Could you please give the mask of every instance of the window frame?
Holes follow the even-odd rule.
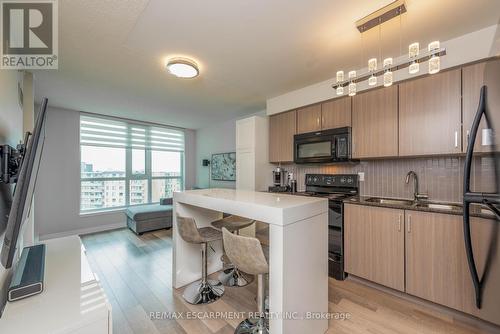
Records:
[[[164,180],[175,179],[180,181],[180,189],[185,190],[185,142],[183,151],[167,150],[157,150],[148,148],[144,148],[145,154],[145,170],[144,174],[134,174],[132,171],[132,151],[139,148],[128,145],[124,147],[125,151],[125,177],[102,177],[96,178],[82,177],[81,168],[81,155],[83,146],[106,147],[112,147],[103,145],[102,146],[86,144],[82,144],[80,139],[79,144],[80,165],[79,176],[80,187],[79,196],[79,211],[80,215],[90,215],[100,213],[122,211],[128,207],[150,204],[156,204],[160,201],[152,202],[152,188],[153,180],[159,179]],[[82,209],[82,183],[90,181],[104,182],[107,181],[125,181],[125,206],[115,206],[106,208]],[[152,176],[152,151],[162,151],[180,153],[180,176]],[[132,180],[147,180],[147,187],[146,202],[138,204],[130,204],[130,185]],[[119,120],[126,123],[128,132],[132,127],[137,125],[144,126],[147,132],[151,131],[152,124],[145,124],[135,121],[127,121]],[[80,117],[83,115],[97,118],[114,119],[113,117],[101,117],[94,115],[89,115],[81,112]],[[160,127],[169,128],[169,127],[154,124],[154,127]],[[185,141],[185,132],[184,139]]]

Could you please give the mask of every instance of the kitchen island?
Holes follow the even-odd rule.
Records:
[[[270,334],[299,334],[307,333],[314,334],[325,333],[328,328],[327,314],[328,310],[328,199],[229,189],[201,189],[174,193],[173,258],[173,288],[181,288],[192,282],[201,278],[201,258],[199,245],[186,243],[178,234],[176,215],[193,217],[199,227],[210,226],[211,222],[221,218],[223,213],[232,214],[253,219],[269,225],[269,290]],[[209,252],[208,272],[213,273],[222,269],[222,246],[220,242],[212,245],[216,252]]]

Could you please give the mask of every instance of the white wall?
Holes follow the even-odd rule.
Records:
[[[447,55],[441,58],[441,68],[444,69],[490,57],[500,54],[500,42],[496,36],[499,25],[494,25],[441,43],[441,47],[447,48]],[[268,115],[274,114],[300,107],[316,103],[337,97],[332,86],[335,82],[335,77],[328,80],[286,93],[282,95],[268,99],[266,110]],[[394,82],[408,79],[410,76],[407,71],[401,70],[394,73]],[[369,88],[367,82],[359,83],[357,88],[358,92]],[[424,70],[428,63],[424,63],[421,67],[420,76],[428,73]],[[347,74],[347,68],[332,69],[332,74],[339,70],[344,70]]]
[[[79,119],[79,112],[73,110],[54,108],[49,107],[47,116],[45,145],[41,162],[35,197],[35,231],[41,240],[65,235],[87,233],[125,226],[125,217],[123,211],[80,215],[79,210],[80,182]],[[186,138],[186,186],[193,185],[195,178],[192,165],[194,157],[195,138],[194,131],[187,131]]]
[[[21,72],[10,70],[0,70],[0,144],[8,144],[15,147],[23,137],[23,117],[22,110],[18,102],[18,84],[21,79]],[[0,310],[3,309],[6,299],[7,286],[10,280],[10,270],[5,270],[0,264]],[[4,223],[0,222],[0,248],[3,243],[5,229],[6,227]],[[0,206],[3,206],[4,196],[0,193]],[[9,191],[10,186],[0,185],[5,191]],[[4,207],[1,213],[2,217],[6,213]]]
[[[196,171],[196,186],[202,188],[206,188],[210,187],[215,188],[235,188],[235,182],[231,181],[217,181],[209,180],[209,167],[202,167],[202,159],[211,159],[211,155],[215,153],[220,153],[235,152],[236,148],[236,120],[232,120],[201,129],[196,131]]]
[[[231,120],[196,130],[196,186],[202,188],[235,188],[237,182],[231,181],[219,181],[209,180],[209,167],[202,167],[202,159],[211,159],[211,155],[215,153],[221,153],[236,152],[236,120],[252,116],[266,116],[266,111],[260,111],[253,114],[240,118]]]

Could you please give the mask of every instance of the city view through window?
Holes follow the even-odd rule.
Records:
[[[184,151],[177,151],[155,150],[145,145],[134,147],[113,147],[86,145],[81,142],[81,189],[80,208],[82,212],[108,209],[150,203],[158,203],[160,199],[172,197],[174,191],[183,189],[183,167]],[[111,138],[118,135],[118,131],[113,128],[111,130],[100,130]],[[99,127],[107,128],[100,123]],[[123,134],[127,132],[125,127]]]

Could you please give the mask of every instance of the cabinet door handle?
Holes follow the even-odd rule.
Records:
[[[454,137],[455,135],[455,148],[458,148],[458,131],[455,131]]]
[[[470,136],[470,130],[467,130],[466,135],[466,144],[468,145],[466,145],[468,148]]]
[[[408,215],[407,228],[407,232],[410,233],[411,233],[411,215]]]
[[[319,127],[320,123],[320,119],[318,116],[317,120],[317,124]]]
[[[401,214],[399,214],[398,217],[398,232],[402,231],[401,230]]]

